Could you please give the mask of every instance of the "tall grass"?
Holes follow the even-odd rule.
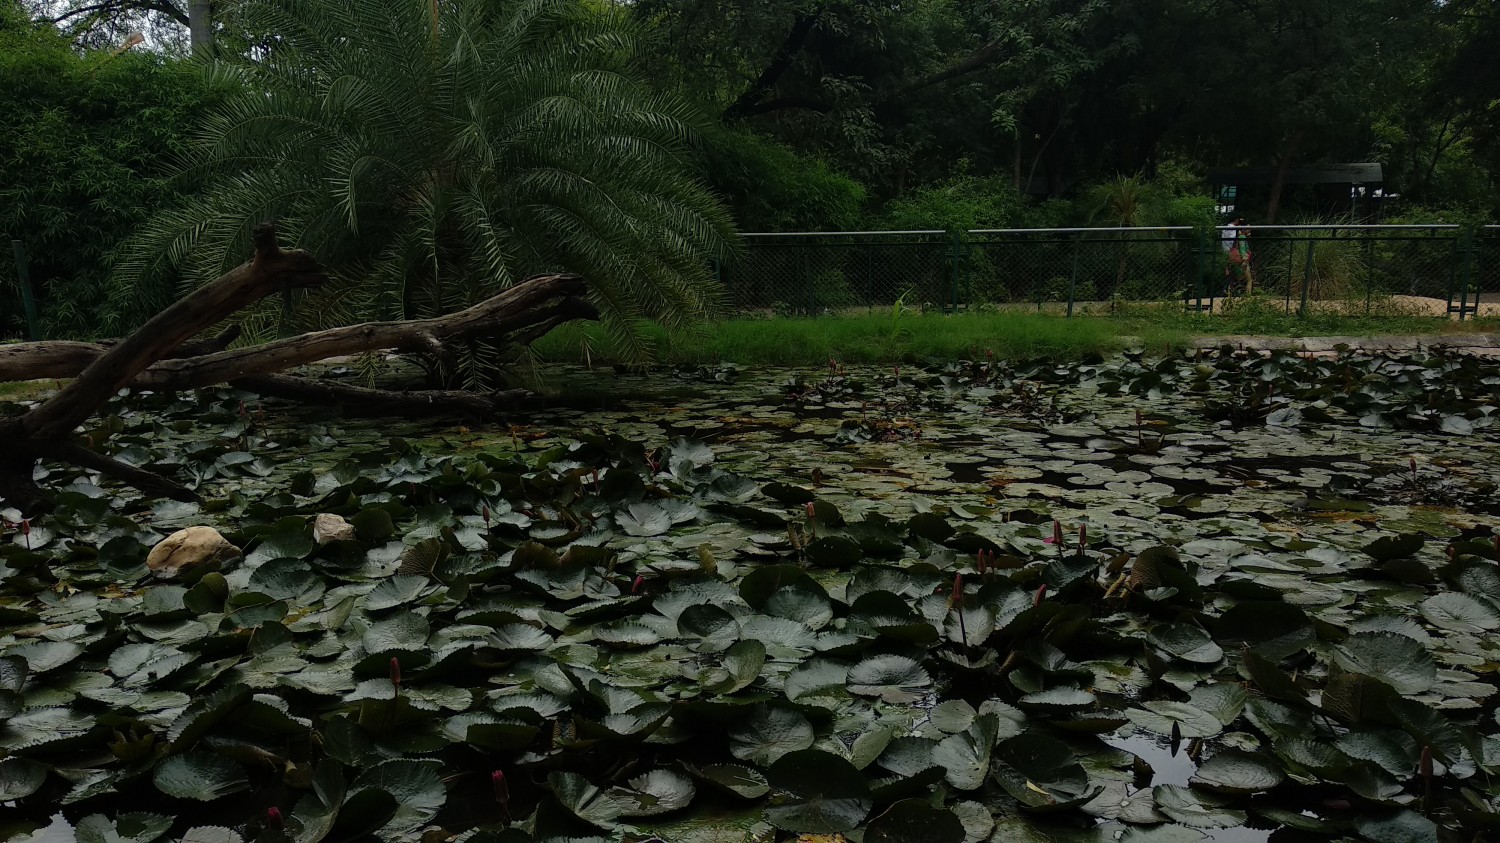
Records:
[[[857,316],[727,320],[689,331],[669,332],[652,324],[645,332],[657,362],[672,364],[709,364],[723,362],[772,365],[814,365],[833,359],[853,363],[902,363],[977,357],[989,351],[1005,359],[1042,356],[1074,359],[1090,354],[1108,354],[1131,346],[1155,352],[1188,346],[1194,337],[1259,335],[1285,337],[1413,335],[1500,330],[1500,320],[1487,319],[1462,322],[1408,315],[1343,316],[1335,314],[1288,315],[1270,306],[1246,304],[1221,315],[1192,315],[1175,308],[1139,309],[1113,318],[1060,316],[1048,313],[991,312],[948,315],[902,311]],[[533,347],[545,361],[610,363],[616,359],[605,333],[597,324],[573,323],[550,333]]]
[[[1078,357],[1091,353],[1109,353],[1122,348],[1121,331],[1107,320],[1028,314],[961,314],[948,316],[907,312],[865,316],[721,321],[696,330],[671,333],[653,325],[648,332],[659,363],[741,362],[774,365],[799,365],[832,360],[865,363],[893,363],[981,356],[987,351],[1006,358],[1041,356]],[[575,361],[591,359],[602,362],[614,359],[603,331],[597,326],[574,323],[551,333],[534,347],[544,359]]]

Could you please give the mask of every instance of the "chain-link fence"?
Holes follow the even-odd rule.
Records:
[[[1248,228],[1250,249],[1248,278],[1242,283],[1235,283],[1233,292],[1239,294],[1243,285],[1290,313],[1332,312],[1350,314],[1397,312],[1443,316],[1457,311],[1462,302],[1465,233],[1456,225],[1408,226],[1345,225],[1341,226],[1257,226]],[[1227,285],[1220,282],[1215,294],[1222,295]]]
[[[963,231],[823,232],[748,235],[741,259],[718,269],[736,312],[759,315],[813,315],[885,308],[897,302],[930,309],[1033,308],[1068,313],[1114,311],[1126,306],[1171,304],[1193,310],[1214,312],[1250,293],[1263,305],[1293,313],[1406,313],[1466,317],[1500,309],[1500,226],[1465,228],[1454,225],[1317,225],[1247,227],[1249,256],[1243,268],[1231,262],[1229,230],[1185,227],[1127,228],[999,229]]]
[[[1471,278],[1474,292],[1472,302],[1482,316],[1492,309],[1500,312],[1500,224],[1481,227],[1477,232],[1473,251],[1474,255]]]
[[[916,305],[947,301],[953,282],[952,242],[946,231],[889,231],[885,232],[815,232],[745,235],[746,249],[737,261],[717,268],[733,307],[737,312],[770,315],[816,315],[858,308],[888,307],[898,301]]]
[[[952,304],[962,307],[1027,304],[1042,308],[1053,307],[1071,314],[1081,308],[1090,310],[1116,302],[1183,301],[1197,276],[1198,256],[1192,229],[1188,227],[1151,228],[1000,229],[967,231],[960,241],[958,283]]]

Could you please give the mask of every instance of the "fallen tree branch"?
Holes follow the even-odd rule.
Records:
[[[0,421],[0,500],[32,511],[46,508],[46,500],[32,477],[37,459],[54,459],[97,471],[150,494],[195,501],[197,494],[153,472],[130,465],[93,450],[73,438],[75,429],[123,387],[164,391],[184,390],[224,383],[272,397],[337,405],[354,414],[419,416],[460,415],[486,420],[523,406],[530,396],[522,390],[485,395],[451,390],[392,391],[282,374],[287,369],[326,359],[384,350],[430,356],[441,368],[455,365],[452,343],[480,340],[510,346],[527,344],[565,321],[599,318],[582,279],[563,273],[530,278],[462,311],[429,319],[369,323],[308,333],[255,346],[228,348],[241,332],[236,325],[211,338],[192,340],[202,331],[229,318],[235,311],[280,291],[319,284],[325,276],[320,264],[306,252],[280,250],[273,225],[258,226],[252,259],[174,303],[129,336],[117,342],[93,343],[50,341],[0,346],[0,381],[73,378],[59,392],[24,413]]]
[[[317,284],[326,277],[316,260],[308,252],[280,250],[273,224],[263,223],[255,230],[253,259],[175,302],[98,358],[60,392],[20,417],[20,432],[32,439],[56,439],[68,434],[114,394],[183,343],[242,308],[283,290]]]
[[[326,380],[283,375],[256,375],[230,382],[231,386],[264,396],[319,404],[340,406],[350,415],[423,417],[459,415],[484,420],[534,404],[535,395],[522,389],[486,394],[457,390],[384,390]]]

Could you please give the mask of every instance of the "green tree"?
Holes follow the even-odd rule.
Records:
[[[617,15],[564,0],[424,2],[420,0],[256,0],[241,9],[246,31],[270,33],[261,48],[227,66],[243,79],[246,93],[210,113],[183,173],[207,181],[203,198],[157,216],[132,243],[114,278],[119,313],[125,322],[159,306],[172,290],[160,282],[179,270],[190,285],[215,277],[242,259],[257,220],[279,218],[283,236],[323,259],[336,281],[302,301],[282,328],[307,328],[360,317],[405,318],[431,315],[475,302],[532,273],[562,269],[583,274],[606,322],[626,350],[642,351],[636,322],[651,318],[673,326],[708,314],[719,300],[708,260],[723,253],[734,234],[727,213],[703,184],[694,150],[694,113],[675,98],[644,87],[632,68],[633,35]]]
[[[170,180],[169,161],[184,151],[195,116],[230,91],[184,64],[149,52],[79,51],[51,25],[32,22],[19,6],[0,2],[0,236],[22,240],[30,254],[32,280],[41,300],[45,331],[52,336],[91,336],[104,330],[97,317],[103,296],[103,281],[118,241],[157,210],[183,202],[182,189]],[[0,289],[0,321],[15,331],[17,314],[14,289]],[[0,287],[14,285],[9,242],[1,242]]]

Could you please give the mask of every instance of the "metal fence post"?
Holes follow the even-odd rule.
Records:
[[[1075,293],[1079,267],[1080,251],[1080,237],[1075,232],[1074,239],[1073,258],[1069,280],[1066,316],[1070,318],[1073,314],[1075,299]]]
[[[29,259],[24,243],[18,239],[13,239],[12,243],[14,260],[24,315],[30,337],[33,341],[42,339],[37,311],[29,276]]]
[[[1459,232],[1460,244],[1459,248],[1461,256],[1459,291],[1459,321],[1464,321],[1466,317],[1468,306],[1467,298],[1472,276],[1474,251],[1474,228],[1466,227]],[[1475,311],[1477,316],[1478,304],[1476,300]]]
[[[1366,271],[1367,281],[1366,316],[1370,315],[1372,308],[1375,267],[1374,238],[1372,231],[1366,230],[1365,235]]]
[[[1313,262],[1316,240],[1309,238],[1307,255],[1304,267],[1304,272],[1298,316],[1305,319],[1309,297],[1310,278],[1313,266]]]
[[[962,278],[962,260],[963,234],[958,230],[950,230],[949,235],[950,246],[949,263],[950,298],[947,312],[956,314],[959,300],[959,289]]]

